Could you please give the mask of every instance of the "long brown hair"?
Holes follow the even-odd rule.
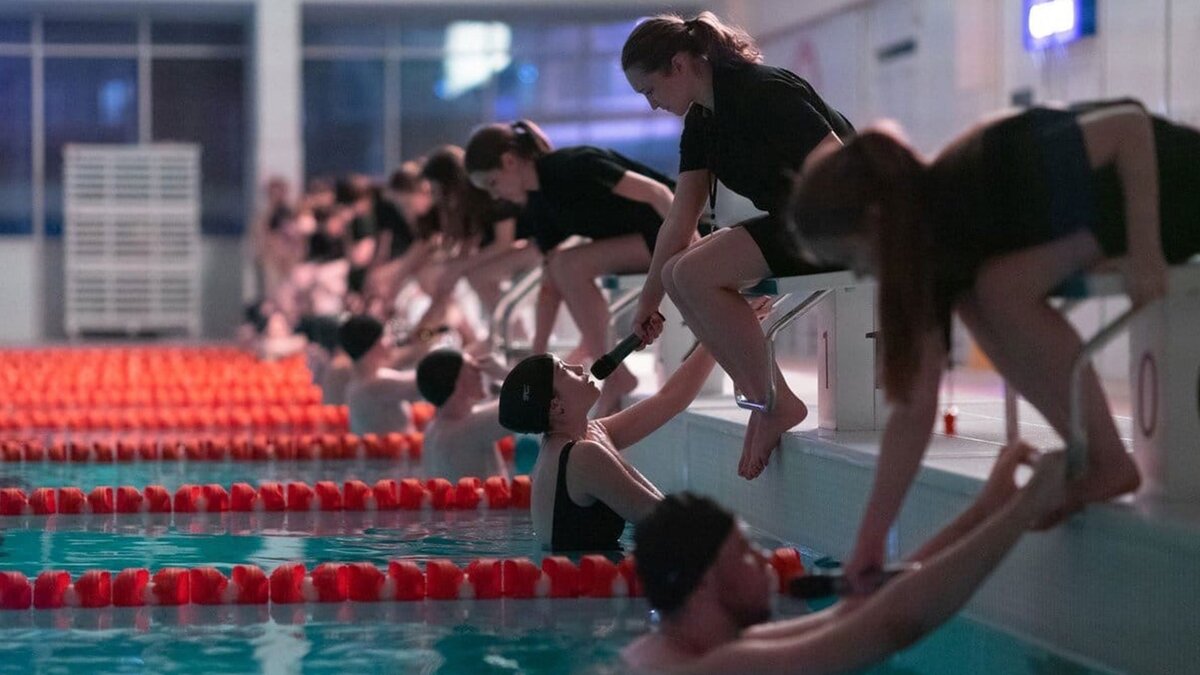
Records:
[[[890,401],[907,402],[920,364],[922,336],[936,324],[933,290],[932,235],[927,215],[927,170],[910,148],[890,133],[869,130],[855,137],[843,148],[819,163],[798,182],[789,209],[790,224],[802,250],[812,251],[824,239],[858,235],[870,243],[876,260],[885,390]]]
[[[494,202],[487,193],[471,184],[464,162],[464,151],[457,146],[447,145],[434,150],[426,161],[422,170],[422,176],[441,187],[441,197],[436,206],[441,225],[439,229],[447,239],[453,242],[465,242],[482,235],[487,215],[494,207]]]
[[[622,69],[627,71],[634,66],[647,73],[663,71],[667,68],[675,54],[682,52],[706,58],[711,64],[728,66],[758,63],[762,61],[761,51],[747,32],[737,27],[726,24],[710,11],[704,11],[690,20],[676,14],[662,14],[643,21],[634,28],[623,47],[621,58]]]
[[[552,151],[552,145],[543,131],[531,121],[522,118],[510,124],[496,123],[481,126],[473,132],[466,147],[465,158],[465,166],[468,173],[493,170],[501,166],[501,156],[506,152],[513,152],[525,159],[536,159]]]

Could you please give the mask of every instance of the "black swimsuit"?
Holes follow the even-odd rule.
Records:
[[[607,505],[598,500],[590,506],[584,507],[575,503],[569,495],[567,485],[567,468],[571,449],[576,444],[572,441],[563,447],[559,459],[552,526],[551,548],[556,551],[601,550],[620,549],[619,539],[627,522]]]

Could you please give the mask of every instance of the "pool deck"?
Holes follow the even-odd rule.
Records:
[[[968,605],[967,616],[1095,667],[1133,673],[1194,673],[1200,653],[1200,505],[1180,506],[1131,499],[1117,503],[1091,507],[1052,532],[1028,534]],[[832,432],[817,429],[815,404],[807,420],[787,435],[767,470],[753,482],[737,477],[736,467],[748,414],[726,397],[699,400],[653,436],[627,451],[631,460],[665,491],[689,489],[715,496],[751,524],[775,536],[839,558],[850,552],[869,491],[878,454],[879,432]],[[987,476],[1003,441],[1002,399],[972,396],[955,401],[960,410],[957,436],[936,434],[894,529],[893,554],[911,552],[969,504]],[[1023,402],[1021,436],[1040,448],[1059,445],[1057,435]],[[815,401],[802,380],[795,389],[807,401]],[[1128,419],[1118,418],[1118,429],[1128,438]]]

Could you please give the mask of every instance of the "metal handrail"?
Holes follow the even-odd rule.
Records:
[[[775,339],[778,334],[795,320],[806,313],[827,296],[835,289],[822,289],[813,292],[799,304],[779,317],[771,326],[765,335],[767,355],[767,385],[766,400],[760,403],[752,401],[739,392],[735,394],[736,404],[741,408],[766,413],[770,413],[774,406],[776,395],[775,372]]]
[[[510,328],[512,315],[521,301],[535,289],[539,287],[542,277],[542,266],[536,266],[519,278],[512,287],[499,301],[492,314],[489,329],[489,345],[492,351],[500,351],[506,360],[512,355],[512,349],[510,337]]]

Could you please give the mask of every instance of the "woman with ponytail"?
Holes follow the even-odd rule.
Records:
[[[463,149],[456,146],[445,146],[434,151],[425,162],[422,174],[433,186],[437,211],[443,234],[444,263],[439,271],[435,295],[451,293],[459,279],[465,278],[479,297],[486,315],[490,316],[502,295],[500,288],[501,282],[537,264],[541,257],[528,240],[531,236],[517,206],[495,200],[485,191],[471,184],[465,166]]]
[[[650,168],[610,150],[585,145],[552,150],[547,138],[534,123],[523,120],[510,124],[490,124],[475,131],[466,148],[466,166],[473,183],[497,199],[523,206],[535,243],[544,256],[544,274],[537,306],[533,352],[545,352],[560,302],[565,303],[580,331],[584,351],[594,360],[608,351],[607,338],[609,319],[607,305],[595,282],[601,275],[643,273],[649,268],[658,230],[671,206],[674,182]],[[597,409],[602,416],[618,410],[621,397],[636,388],[637,378],[622,364],[604,382]],[[574,236],[588,237],[590,242],[575,246],[563,245]],[[695,237],[696,226],[694,222],[688,238]]]
[[[883,437],[875,482],[847,572],[861,579],[884,563],[884,541],[919,466],[935,422],[940,378],[949,346],[951,312],[955,310],[1000,372],[1066,438],[1071,363],[1082,347],[1080,338],[1062,314],[1047,304],[1047,296],[1070,277],[1117,258],[1125,258],[1128,289],[1135,306],[1153,300],[1165,291],[1167,265],[1185,261],[1200,250],[1200,132],[1151,116],[1139,102],[1126,100],[1078,105],[1070,109],[1036,108],[983,122],[956,139],[929,165],[892,132],[869,131],[842,149],[805,166],[790,210],[799,245],[815,263],[842,265],[875,276],[879,283],[884,384],[893,406]],[[1094,371],[1085,374],[1088,463],[1083,475],[1070,486],[1066,505],[1042,524],[1047,527],[1089,503],[1106,501],[1137,490],[1141,478],[1119,437]]]
[[[634,321],[635,329],[647,344],[658,337],[653,318],[665,293],[670,295],[692,331],[707,346],[741,392],[753,401],[765,401],[771,383],[767,380],[767,352],[763,333],[739,291],[769,276],[792,276],[823,271],[803,261],[786,232],[782,218],[792,178],[810,153],[839,147],[854,131],[849,122],[821,98],[805,80],[786,70],[761,64],[761,55],[750,36],[723,23],[709,11],[689,20],[676,15],[656,16],[639,24],[625,41],[621,65],[632,88],[646,97],[651,107],[685,117],[681,146],[679,185],[671,212],[662,227]],[[738,469],[739,475],[751,480],[761,473],[783,434],[807,417],[807,409],[776,370],[774,407],[752,412]],[[738,224],[693,244],[692,233],[706,203],[715,211],[717,179],[734,192],[749,198],[765,215]]]

